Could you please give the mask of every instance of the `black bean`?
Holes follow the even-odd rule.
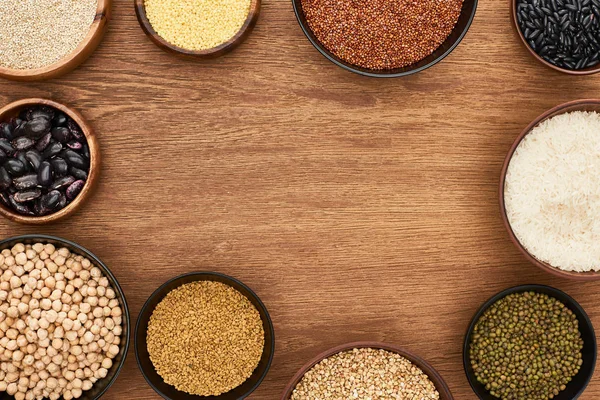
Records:
[[[16,177],[16,176],[20,176],[27,172],[27,168],[26,167],[22,162],[17,159],[9,159],[4,163],[4,167],[9,174]]]
[[[86,144],[84,144],[82,149],[81,152],[81,153],[86,160],[89,161],[91,156],[90,155],[89,146]]]
[[[31,121],[32,120],[39,118],[44,118],[48,120],[52,120],[55,114],[53,109],[52,108],[41,106],[43,107],[39,107],[28,110],[26,114],[26,119]]]
[[[56,190],[65,188],[69,186],[74,182],[77,180],[71,176],[69,175],[59,178],[51,184],[50,189]]]
[[[0,139],[0,149],[4,151],[6,154],[10,156],[10,155],[14,154],[15,150],[12,146],[8,140],[4,139]]]
[[[54,126],[64,127],[67,123],[67,117],[62,113],[56,113],[56,114],[52,122]]]
[[[44,118],[37,118],[32,120],[25,123],[24,130],[25,134],[29,137],[34,139],[38,139],[50,131],[51,127],[51,123],[48,119]]]
[[[78,180],[74,182],[65,190],[66,198],[69,200],[73,200],[80,193],[86,183],[82,180]]]
[[[69,168],[67,162],[63,159],[59,157],[55,157],[50,160],[54,173],[55,176],[58,177],[66,175],[69,170]]]
[[[42,161],[43,160],[41,155],[38,151],[34,149],[30,149],[25,153],[25,157],[34,170],[38,170],[40,165]]]
[[[4,190],[10,187],[12,183],[12,179],[5,168],[4,167],[0,167],[0,190]]]
[[[10,195],[12,196],[9,196],[9,202],[12,208],[19,213],[25,215],[35,215],[31,209],[31,208],[26,205],[22,204],[14,200],[14,195]]]
[[[52,137],[51,133],[48,133],[45,135],[37,141],[35,146],[36,150],[40,152],[44,151],[50,142]]]
[[[49,192],[46,195],[42,196],[40,204],[43,209],[52,210],[54,210],[59,204],[61,196],[61,193],[57,190],[53,190]]]
[[[51,164],[47,161],[43,161],[40,166],[37,175],[37,181],[39,185],[44,187],[48,187],[52,184],[53,174],[53,169]]]
[[[72,167],[69,169],[69,173],[74,177],[79,180],[87,180],[88,175],[86,171],[76,168]]]
[[[59,142],[64,143],[68,142],[71,136],[71,134],[68,128],[64,127],[56,127],[52,129],[52,137]]]
[[[26,150],[34,146],[35,142],[34,140],[28,137],[22,136],[24,137],[19,137],[13,140],[11,144],[14,149],[18,150]]]
[[[27,202],[32,201],[40,197],[42,193],[40,189],[30,189],[26,190],[20,191],[14,194],[14,200],[19,203],[23,203]]]
[[[2,150],[0,148],[0,164],[2,164],[6,161],[8,157],[6,153]]]
[[[0,123],[0,136],[10,141],[11,140],[13,139],[13,128],[11,124],[6,122],[2,122],[4,123]]]
[[[34,188],[39,185],[38,184],[38,178],[37,174],[29,174],[19,177],[15,178],[12,182],[12,183],[17,190],[22,190],[27,189]]]
[[[65,150],[60,153],[60,157],[64,159],[70,166],[77,168],[83,169],[87,169],[89,163],[81,155],[72,150]]]
[[[62,151],[63,147],[61,143],[59,142],[51,142],[46,148],[43,152],[42,155],[43,159],[47,159],[54,156],[58,154]]]

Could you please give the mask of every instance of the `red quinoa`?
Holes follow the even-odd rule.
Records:
[[[453,30],[461,11],[463,0],[302,0],[302,7],[309,26],[323,46],[343,60],[357,66],[374,70],[381,70],[399,68],[418,62],[429,55],[439,47]]]

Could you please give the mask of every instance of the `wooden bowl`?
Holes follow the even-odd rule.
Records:
[[[237,33],[229,40],[214,48],[203,50],[188,50],[174,45],[165,40],[155,31],[146,15],[144,0],[135,0],[135,7],[138,20],[140,25],[145,33],[156,46],[168,53],[176,55],[183,58],[194,59],[207,59],[219,57],[229,52],[241,44],[247,37],[255,26],[259,16],[261,4],[261,0],[251,0],[250,10],[245,22]]]
[[[517,238],[512,229],[505,209],[504,192],[507,169],[513,154],[523,138],[535,127],[544,120],[565,113],[575,111],[593,111],[600,112],[600,99],[583,99],[569,102],[559,105],[547,111],[539,116],[526,127],[516,139],[509,151],[505,159],[501,172],[501,176],[499,186],[499,201],[501,212],[502,220],[511,240],[526,258],[532,263],[545,271],[557,276],[571,279],[587,281],[594,280],[600,280],[600,272],[592,271],[585,272],[567,271],[562,270],[536,258],[523,246]]]
[[[83,256],[91,261],[93,265],[102,270],[103,275],[108,278],[111,287],[113,288],[122,310],[122,328],[121,341],[119,345],[119,353],[113,360],[113,364],[109,370],[106,377],[98,380],[89,391],[84,391],[79,400],[96,400],[100,399],[116,380],[125,363],[127,356],[130,343],[130,336],[131,328],[130,315],[125,295],[118,281],[105,264],[95,255],[87,249],[77,243],[55,236],[32,234],[3,239],[0,243],[0,250],[12,248],[16,243],[33,244],[38,242],[45,243],[50,243],[58,247],[64,247],[68,249],[73,253]],[[0,400],[14,400],[14,396],[10,396],[4,392],[0,392]]]
[[[95,134],[90,126],[78,112],[63,104],[51,100],[39,98],[30,98],[16,101],[7,105],[0,110],[0,123],[13,117],[17,116],[20,110],[26,107],[40,105],[46,105],[54,108],[62,112],[71,118],[80,127],[86,138],[90,153],[90,165],[88,174],[88,178],[82,190],[72,202],[62,209],[52,214],[41,216],[24,216],[0,204],[0,215],[12,221],[25,224],[34,224],[38,225],[52,223],[65,218],[75,213],[90,196],[97,183],[100,170],[100,155],[99,146]]]
[[[557,66],[545,60],[533,50],[525,38],[519,26],[517,11],[517,0],[510,0],[510,9],[512,24],[518,36],[525,47],[534,58],[544,65],[554,70],[571,75],[588,75],[600,72],[600,63],[594,66],[578,70],[571,70]]]
[[[0,67],[0,77],[13,80],[22,81],[31,81],[48,79],[60,76],[73,70],[87,59],[97,47],[101,41],[105,33],[110,16],[112,0],[98,0],[98,6],[94,20],[87,35],[74,51],[60,60],[50,65],[41,68],[22,70]]]
[[[484,385],[478,382],[470,362],[470,346],[474,329],[476,324],[485,311],[498,301],[510,294],[527,292],[531,291],[548,295],[560,301],[575,314],[578,320],[580,333],[584,342],[582,352],[583,364],[580,370],[566,386],[566,389],[553,398],[553,400],[573,400],[578,398],[585,389],[592,378],[595,368],[597,356],[597,345],[595,333],[592,323],[585,311],[575,300],[564,292],[552,287],[541,285],[521,285],[504,290],[492,297],[481,306],[472,319],[465,336],[463,347],[463,366],[471,387],[480,400],[498,400],[486,390]]]
[[[169,400],[238,400],[246,398],[260,385],[270,369],[275,350],[275,335],[272,320],[264,304],[260,299],[250,288],[240,281],[232,277],[216,272],[194,272],[172,278],[161,286],[150,296],[141,309],[137,321],[134,334],[134,348],[138,366],[148,384],[163,398]],[[197,281],[213,281],[220,282],[234,288],[247,298],[258,310],[263,324],[265,342],[262,356],[256,368],[250,377],[240,385],[218,396],[203,396],[193,395],[180,391],[165,382],[155,369],[148,352],[147,345],[147,333],[149,321],[156,307],[165,297],[171,291],[183,285]]]
[[[285,389],[280,399],[283,400],[289,400],[295,388],[308,371],[321,361],[338,353],[358,348],[366,348],[383,349],[398,354],[412,362],[416,366],[420,368],[429,378],[432,381],[440,395],[440,400],[453,400],[453,397],[446,383],[433,367],[421,358],[411,353],[396,346],[379,342],[361,341],[340,345],[323,352],[304,365],[296,374],[288,384]]]
[[[293,5],[297,20],[301,28],[305,35],[314,47],[327,59],[338,66],[348,71],[364,76],[382,78],[392,78],[405,76],[420,72],[438,63],[451,53],[460,43],[468,31],[475,16],[478,0],[464,0],[460,15],[455,26],[450,34],[446,39],[432,54],[417,62],[407,66],[400,68],[385,70],[374,70],[354,65],[340,58],[324,47],[313,32],[308,23],[305,16],[302,5],[302,0],[292,0]]]

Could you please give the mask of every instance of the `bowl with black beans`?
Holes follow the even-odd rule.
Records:
[[[63,104],[45,99],[33,98],[16,101],[0,109],[0,214],[13,221],[28,224],[43,224],[58,221],[76,212],[89,196],[97,180],[99,169],[99,148],[96,137],[90,127],[79,113]]]
[[[600,0],[511,0],[511,11],[513,23],[518,35],[529,51],[535,58],[543,64],[555,70],[572,75],[585,75],[600,72]]]

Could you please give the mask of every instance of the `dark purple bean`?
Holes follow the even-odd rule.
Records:
[[[68,142],[71,136],[71,134],[68,128],[64,127],[56,127],[52,129],[52,136],[55,140],[59,142],[64,143]]]
[[[51,184],[50,189],[56,190],[64,188],[69,186],[77,180],[74,177],[70,176],[66,176],[57,179]]]
[[[70,166],[81,169],[88,169],[88,163],[81,155],[77,153],[72,150],[65,150],[60,153],[60,157],[64,159]]]
[[[22,136],[24,137],[19,137],[13,140],[11,144],[17,150],[26,150],[34,146],[35,142],[34,140],[28,137]]]
[[[10,195],[12,196],[9,196],[9,202],[12,208],[19,213],[23,215],[35,215],[31,209],[27,206],[18,202],[14,199],[14,195]]]
[[[60,153],[63,148],[62,144],[58,142],[54,142],[49,144],[45,150],[43,151],[42,156],[45,160],[56,155]]]
[[[4,167],[0,167],[0,190],[4,190],[10,187],[12,183],[12,179],[5,168]]]
[[[4,151],[6,154],[10,156],[11,155],[15,152],[15,150],[12,146],[8,140],[4,139],[0,139],[0,149]]]
[[[50,186],[52,184],[53,174],[53,169],[51,164],[47,161],[43,161],[40,165],[37,176],[37,181],[41,186],[46,187]]]
[[[76,168],[72,167],[69,170],[70,174],[76,178],[76,179],[83,180],[87,180],[88,175],[86,171]]]
[[[17,159],[9,159],[4,163],[4,167],[9,174],[14,177],[23,175],[23,174],[27,172],[27,168],[26,167],[22,162]]]
[[[13,129],[10,123],[4,122],[0,124],[0,133],[1,137],[6,139],[10,141],[11,140],[13,139]]]
[[[83,146],[80,142],[76,141],[71,141],[67,143],[67,147],[68,147],[73,150],[80,150],[84,147]]]
[[[24,127],[24,131],[27,136],[34,139],[38,139],[50,131],[51,127],[51,122],[44,118],[37,118],[27,122]]]
[[[80,193],[86,183],[82,180],[78,180],[74,182],[66,189],[66,196],[68,200],[72,200]]]
[[[53,122],[53,126],[57,126],[62,127],[66,125],[67,123],[67,117],[62,113],[56,113],[56,114],[53,119],[52,124]]]
[[[52,159],[51,158],[50,162],[53,168],[54,174],[57,178],[58,177],[66,175],[69,169],[68,164],[62,158],[56,157]]]
[[[17,190],[22,190],[34,188],[38,186],[38,175],[36,174],[28,174],[14,179],[12,183]]]
[[[58,206],[61,198],[61,194],[60,192],[56,190],[52,190],[41,198],[40,205],[42,209],[53,210]]]
[[[25,153],[25,157],[34,170],[38,170],[42,161],[43,160],[41,155],[38,151],[34,149],[31,149]]]
[[[40,189],[28,189],[30,190],[26,190],[20,191],[14,194],[14,200],[19,203],[23,203],[31,201],[36,199],[40,197],[42,193]]]
[[[40,152],[44,151],[50,142],[52,137],[51,133],[48,133],[45,135],[37,141],[35,146],[36,150]]]
[[[74,137],[79,140],[84,138],[84,135],[80,128],[73,120],[69,119],[67,123],[67,126],[73,136]]]

